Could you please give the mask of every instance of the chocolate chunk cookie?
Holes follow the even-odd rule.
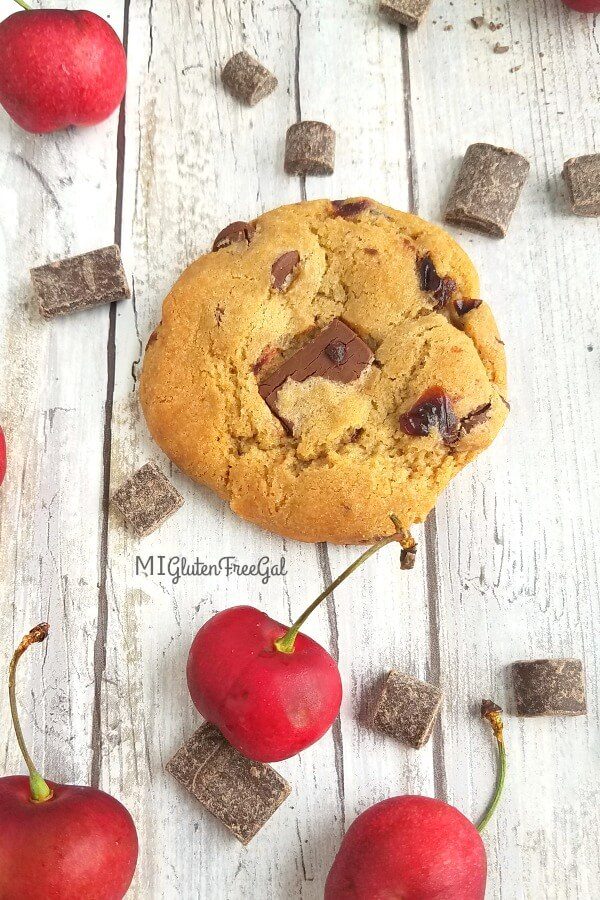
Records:
[[[301,540],[346,543],[369,542],[393,530],[389,515],[393,511],[404,528],[423,520],[450,479],[492,442],[507,416],[505,357],[492,313],[481,297],[477,274],[467,255],[443,229],[365,198],[344,201],[312,201],[276,209],[249,223],[240,222],[183,273],[163,304],[162,320],[147,348],[141,382],[141,402],[150,431],[163,450],[188,476],[213,488],[239,515],[272,531]]]

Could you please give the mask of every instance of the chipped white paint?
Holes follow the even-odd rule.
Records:
[[[408,37],[378,17],[367,0],[238,0],[130,0],[115,18],[114,3],[92,2],[91,8],[128,27],[130,69],[125,119],[119,142],[117,117],[90,131],[32,138],[0,119],[0,385],[0,421],[6,428],[12,460],[0,500],[0,658],[7,660],[14,642],[33,622],[50,617],[54,639],[23,668],[22,696],[35,700],[35,714],[24,716],[36,754],[50,776],[97,783],[124,799],[136,818],[143,850],[131,897],[227,900],[257,896],[317,900],[344,827],[370,803],[396,792],[437,793],[474,817],[481,811],[491,784],[491,738],[472,711],[483,693],[510,705],[505,666],[513,659],[535,655],[584,655],[591,715],[578,720],[507,721],[511,763],[506,800],[486,836],[490,861],[489,898],[590,898],[597,894],[600,809],[598,790],[598,541],[600,414],[596,256],[599,223],[569,216],[559,175],[565,157],[598,149],[598,22],[566,13],[557,1],[435,3],[428,24]],[[185,656],[195,630],[213,612],[236,602],[252,602],[288,622],[357,551],[292,544],[240,522],[211,495],[171,471],[187,503],[162,529],[140,542],[128,535],[102,498],[147,458],[170,467],[149,439],[140,416],[136,390],[143,345],[159,317],[160,300],[183,266],[208,247],[221,225],[303,197],[367,194],[438,221],[462,152],[475,139],[512,145],[532,160],[532,172],[506,241],[456,233],[474,257],[507,343],[513,410],[506,429],[493,448],[452,485],[421,535],[419,563],[411,574],[399,572],[397,551],[387,548],[310,621],[309,632],[339,655],[346,690],[340,725],[316,746],[277,767],[294,785],[291,798],[246,850],[236,843],[164,774],[164,763],[198,723],[184,683]],[[29,304],[28,266],[112,242],[115,224],[135,290],[135,302],[43,324]],[[441,726],[423,751],[408,751],[364,727],[374,682],[391,666],[442,682],[447,694]],[[288,575],[264,585],[253,579],[147,577],[134,573],[137,553],[215,560],[229,553],[244,561],[285,556]],[[328,120],[338,131],[337,173],[328,180],[288,179],[281,168],[285,130],[298,116]],[[244,46],[276,71],[281,87],[252,111],[241,107],[219,87],[219,65]],[[17,771],[19,764],[4,702],[0,707],[0,772]],[[467,19],[480,13],[505,25],[498,32],[472,28]],[[505,55],[492,54],[495,41],[512,46]]]

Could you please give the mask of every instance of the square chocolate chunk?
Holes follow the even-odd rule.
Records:
[[[410,28],[416,28],[423,19],[431,3],[431,0],[380,0],[380,12],[395,21]]]
[[[529,162],[522,156],[511,150],[483,143],[476,143],[468,147],[456,182],[445,211],[444,221],[498,237],[504,237],[517,204],[521,190],[529,172]]]
[[[336,136],[334,130],[324,123],[317,121],[303,121],[293,125],[288,129],[286,137],[285,160],[285,171],[291,175],[323,176],[332,174],[334,170]]]
[[[275,76],[257,60],[245,51],[241,51],[233,56],[224,67],[221,75],[223,84],[231,94],[243,103],[253,106],[266,97],[276,89],[278,82]]]
[[[565,179],[572,211],[578,216],[600,216],[600,153],[568,159],[564,164],[563,175]]]
[[[417,749],[421,748],[429,740],[441,706],[442,691],[437,687],[407,675],[402,674],[396,670],[391,670],[376,708],[374,719],[375,727],[387,734]]]
[[[183,505],[183,498],[169,480],[151,463],[147,463],[124,483],[113,496],[113,502],[128,523],[140,538],[153,531]]]
[[[291,787],[270,765],[252,761],[241,754],[227,742],[215,726],[207,722],[193,735],[166,765],[166,770],[196,798],[207,810],[224,824],[242,844],[247,845],[290,794]]]
[[[587,712],[585,685],[582,662],[576,659],[539,659],[531,661],[520,661],[512,664],[512,677],[517,715],[526,717],[539,716],[572,716],[583,715]]]
[[[123,299],[128,299],[131,295],[126,276],[122,264],[119,247],[113,245],[107,247],[31,269],[31,277],[35,296],[38,302],[41,315],[47,319]]]
[[[331,323],[305,344],[264,380],[259,386],[259,392],[273,413],[277,416],[277,397],[280,389],[288,378],[301,383],[310,377],[318,376],[337,382],[348,383],[356,379],[373,360],[373,353],[365,342],[347,325],[340,319],[334,319]]]

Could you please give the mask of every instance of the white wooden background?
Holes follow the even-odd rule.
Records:
[[[395,793],[422,792],[447,799],[473,818],[481,813],[493,782],[491,737],[473,710],[484,694],[510,706],[506,666],[516,658],[584,655],[590,708],[587,719],[507,720],[510,772],[503,806],[487,832],[490,898],[598,898],[600,820],[598,695],[600,592],[600,371],[598,223],[568,214],[560,173],[566,157],[600,150],[600,18],[572,15],[556,0],[435,0],[429,21],[409,36],[377,15],[374,0],[95,0],[87,6],[108,18],[128,44],[129,77],[125,111],[94,129],[31,137],[0,115],[0,421],[6,430],[10,456],[8,478],[0,493],[0,658],[4,667],[19,636],[39,620],[49,619],[53,636],[22,666],[21,687],[25,725],[42,769],[52,778],[99,785],[124,800],[137,822],[142,852],[130,898],[317,898],[345,828],[367,805]],[[382,551],[311,620],[307,630],[338,656],[346,692],[340,721],[319,744],[277,767],[293,784],[293,796],[245,850],[164,773],[164,764],[199,722],[184,683],[185,659],[194,632],[212,613],[234,603],[252,602],[286,623],[358,549],[292,544],[239,521],[209,493],[171,472],[186,501],[184,508],[154,535],[140,542],[129,536],[108,506],[108,495],[147,458],[170,468],[145,431],[136,395],[142,347],[160,316],[160,300],[183,267],[206,249],[223,224],[302,197],[368,195],[438,221],[465,146],[480,139],[516,148],[532,160],[531,174],[506,241],[456,232],[480,269],[484,294],[497,314],[509,358],[512,414],[496,445],[452,484],[418,537],[421,551],[413,573],[399,572],[397,549]],[[120,242],[135,300],[49,323],[40,320],[29,296],[28,267],[107,244]],[[363,724],[375,682],[392,666],[444,685],[446,696],[440,725],[427,747],[416,753],[375,734]],[[263,586],[255,579],[188,578],[173,587],[167,578],[134,576],[137,552],[217,559],[228,552],[245,561],[284,555],[289,575]],[[282,172],[285,128],[300,116],[327,120],[338,132],[337,172],[330,179],[292,179]],[[277,72],[280,89],[252,111],[238,105],[220,88],[219,67],[244,46]],[[22,771],[5,701],[0,704],[0,774]],[[505,25],[501,31],[474,30],[467,20],[478,13]],[[512,48],[502,56],[491,51],[497,41]]]

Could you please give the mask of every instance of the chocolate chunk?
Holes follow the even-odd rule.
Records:
[[[297,268],[300,262],[300,257],[298,251],[294,250],[285,253],[276,259],[271,268],[271,278],[273,289],[280,291],[285,291],[289,287],[295,276]]]
[[[363,212],[371,208],[371,201],[367,199],[360,199],[358,200],[342,200],[332,201],[332,206],[334,207],[335,215],[342,218],[353,218],[359,215]]]
[[[387,679],[381,696],[377,705],[374,717],[374,725],[383,732],[417,749],[421,748],[429,740],[441,706],[442,694],[439,688],[410,676],[401,674],[396,670],[392,670]]]
[[[341,341],[334,341],[326,347],[325,350],[326,355],[338,366],[342,364],[347,358],[347,352],[346,345]]]
[[[455,414],[449,397],[441,387],[433,386],[425,391],[408,411],[400,416],[399,421],[400,427],[407,435],[416,436],[428,436],[433,428],[438,430],[443,441],[449,445],[453,444],[458,440],[460,433],[460,423]]]
[[[276,416],[278,392],[288,378],[301,383],[310,377],[317,376],[341,383],[348,383],[356,379],[373,360],[373,355],[367,344],[347,325],[341,319],[335,319],[291,356],[259,385],[259,393]],[[345,351],[345,358],[340,362],[335,361],[328,351],[332,344],[342,344]],[[332,351],[339,355],[339,350]]]
[[[461,433],[469,433],[476,427],[489,420],[489,416],[491,408],[491,401],[474,410],[469,414],[461,419]]]
[[[255,232],[255,228],[252,223],[240,221],[237,221],[230,224],[220,231],[215,240],[212,249],[216,251],[229,246],[234,243],[243,242],[249,244]]]
[[[153,531],[177,510],[184,502],[181,495],[167,478],[150,462],[143,466],[120,487],[113,496],[113,502],[128,523],[140,538]]]
[[[327,124],[316,121],[303,121],[291,126],[287,132],[285,154],[285,171],[292,175],[314,175],[318,176],[331,175],[334,170],[336,137],[334,131]]]
[[[471,311],[480,307],[483,301],[481,299],[469,298],[457,298],[454,303],[454,307],[457,314],[462,317]]]
[[[434,301],[434,308],[437,309],[444,307],[456,289],[456,281],[448,276],[440,277],[437,272],[434,264],[429,254],[417,258],[417,265],[419,276],[421,290],[432,294]]]
[[[566,182],[571,208],[576,215],[583,216],[600,216],[600,153],[568,159],[564,164],[563,173]]]
[[[480,16],[473,17],[469,20],[474,28],[477,29],[483,26],[485,21],[484,17],[480,15]]]
[[[38,302],[41,315],[47,319],[127,298],[131,296],[121,259],[119,246],[113,245],[107,247],[31,269],[31,276],[34,292]]]
[[[522,716],[570,716],[583,715],[587,712],[584,675],[581,661],[577,659],[540,659],[532,661],[520,661],[512,664],[512,677],[517,715]]]
[[[166,770],[198,800],[209,812],[223,823],[243,845],[247,845],[266,823],[289,795],[291,790],[289,785],[270,765],[252,761],[241,754],[227,742],[215,726],[206,722],[192,736],[166,765]]]
[[[410,28],[416,28],[420,23],[424,17],[431,3],[431,0],[380,0],[380,12],[395,21]]]
[[[529,162],[522,156],[510,150],[483,143],[470,145],[466,153],[456,182],[445,212],[445,221],[498,237],[505,236],[522,188],[529,170]]]
[[[244,50],[234,55],[227,63],[223,69],[221,77],[223,83],[232,95],[245,104],[253,106],[274,91],[278,83],[276,77],[257,60]]]

